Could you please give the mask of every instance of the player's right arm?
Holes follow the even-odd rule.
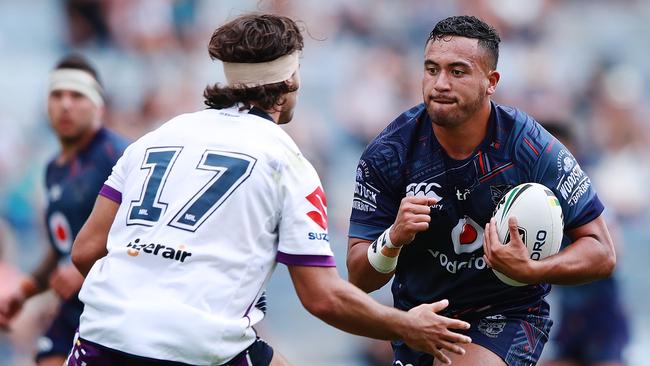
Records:
[[[85,277],[97,260],[103,257],[107,254],[107,241],[109,232],[116,215],[119,207],[119,203],[100,194],[97,199],[94,207],[90,215],[77,236],[74,242],[71,255],[72,261],[77,268]]]
[[[432,354],[440,361],[448,363],[448,358],[442,350],[464,355],[463,344],[472,342],[469,337],[456,333],[452,329],[468,329],[470,325],[463,321],[449,318],[436,314],[448,306],[448,301],[444,300],[431,304],[423,304],[406,312],[380,304],[354,286],[340,278],[334,267],[324,267],[289,265],[289,271],[297,293],[304,307],[312,314],[329,324],[350,333],[378,339],[391,340],[400,339],[406,342],[411,348]]]
[[[359,238],[351,237],[348,242],[348,249],[347,262],[349,281],[366,292],[371,292],[382,287],[390,280],[394,273],[394,269],[387,273],[378,270],[371,264],[369,256],[375,254],[368,251],[380,251],[381,255],[390,258],[397,258],[403,246],[411,243],[417,233],[428,230],[430,219],[430,206],[437,202],[433,198],[408,196],[402,199],[394,222],[387,230],[392,246],[386,246],[381,235],[373,242]]]

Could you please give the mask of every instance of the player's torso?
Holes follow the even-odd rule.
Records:
[[[439,200],[431,209],[431,222],[428,230],[417,235],[414,241],[402,250],[393,285],[393,291],[399,307],[407,308],[419,303],[448,298],[451,303],[450,310],[457,313],[496,312],[524,306],[538,301],[547,290],[547,285],[537,286],[511,287],[499,281],[484,261],[482,244],[485,224],[489,221],[498,202],[509,189],[528,180],[529,175],[522,166],[515,161],[511,153],[513,141],[510,137],[515,127],[510,124],[499,124],[500,133],[491,133],[469,158],[462,161],[451,160],[445,153],[435,139],[429,122],[419,125],[417,135],[427,137],[428,143],[411,144],[406,152],[403,167],[403,179],[399,188],[405,196],[427,196]]]
[[[106,130],[100,130],[89,146],[78,154],[70,161],[64,164],[59,164],[55,161],[50,162],[46,171],[46,194],[47,198],[46,219],[50,241],[56,250],[63,255],[69,255],[73,241],[92,210],[99,191],[111,171],[112,166],[121,154],[121,150],[126,146],[126,141],[110,141],[117,138],[112,135],[108,138]]]
[[[270,120],[242,114],[233,109],[205,111],[179,116],[132,144],[116,168],[124,178],[120,185],[121,203],[108,237],[108,254],[92,267],[80,295],[86,306],[80,328],[82,337],[128,353],[168,359],[182,359],[193,364],[222,362],[248,346],[256,336],[252,326],[262,319],[264,313],[255,307],[275,266],[283,199],[280,184],[283,166],[292,162],[287,156],[298,154],[297,149],[289,137]],[[158,342],[137,342],[142,337],[150,337],[149,322],[156,322]],[[125,339],[135,340],[126,344],[106,336],[107,329]],[[127,323],[139,330],[127,331],[120,325]],[[176,334],[189,332],[186,339],[179,339]],[[160,356],[161,349],[171,350],[169,355]]]
[[[108,239],[109,260],[114,257],[113,263],[124,263],[124,270],[114,272],[151,280],[151,291],[167,286],[171,288],[178,284],[177,275],[183,277],[185,290],[178,293],[180,302],[192,305],[199,296],[209,305],[213,313],[233,311],[231,315],[241,317],[242,313],[261,291],[275,264],[278,241],[277,225],[280,218],[281,200],[277,182],[281,164],[278,158],[278,139],[272,132],[259,132],[276,128],[273,122],[259,119],[251,123],[244,117],[221,118],[219,114],[228,111],[210,110],[196,113],[196,117],[174,121],[134,143],[134,150],[128,153],[129,169],[122,194],[122,201]],[[159,277],[164,272],[168,277]],[[234,306],[233,302],[243,302]]]

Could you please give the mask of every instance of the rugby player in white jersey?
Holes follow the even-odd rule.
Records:
[[[468,328],[468,323],[436,315],[449,303],[444,300],[405,312],[378,304],[360,290],[339,277],[327,238],[326,199],[317,173],[292,140],[278,125],[291,121],[300,83],[298,68],[303,39],[297,25],[289,18],[273,15],[243,15],[223,25],[213,33],[209,46],[210,57],[223,61],[227,84],[210,86],[204,92],[207,110],[177,116],[131,145],[117,163],[99,195],[94,210],[75,241],[72,256],[79,270],[87,276],[79,296],[85,305],[75,345],[68,358],[68,365],[283,365],[287,362],[256,336],[253,326],[265,315],[255,306],[278,261],[288,266],[298,297],[309,312],[335,327],[354,334],[383,339],[404,339],[411,347],[431,353],[452,352],[463,354],[461,345],[472,340],[452,330]]]

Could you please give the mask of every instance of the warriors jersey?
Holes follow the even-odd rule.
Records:
[[[397,118],[367,147],[358,164],[349,236],[373,241],[394,222],[402,198],[406,196],[427,196],[438,200],[431,208],[431,221],[428,230],[417,234],[413,242],[403,248],[399,257],[392,288],[395,306],[401,309],[409,309],[419,304],[448,299],[451,304],[445,313],[451,316],[467,317],[530,309],[544,303],[543,298],[551,288],[545,284],[512,287],[502,283],[486,265],[482,246],[483,230],[501,197],[512,187],[525,182],[537,182],[550,188],[559,199],[563,212],[565,229],[571,229],[587,223],[600,215],[603,207],[592,186],[590,180],[569,151],[530,117],[518,110],[492,103],[487,136],[469,158],[461,161],[450,159],[437,140],[424,104],[414,107]]]
[[[132,355],[199,365],[221,365],[254,343],[256,336],[252,326],[262,319],[264,313],[255,306],[277,262],[289,265],[335,266],[333,255],[328,242],[326,201],[317,172],[301,153],[291,138],[263,112],[256,109],[240,111],[238,107],[219,110],[210,109],[176,117],[132,144],[118,162],[100,194],[120,204],[107,241],[108,255],[95,263],[85,281],[80,296],[85,305],[80,326],[80,338]]]
[[[106,129],[101,128],[97,133],[89,145],[77,154],[73,161],[63,165],[57,164],[55,159],[49,162],[46,171],[47,204],[46,219],[50,241],[55,250],[62,256],[68,256],[74,239],[90,214],[98,194],[104,182],[110,174],[112,168],[128,144],[125,140]]]
[[[65,164],[58,164],[54,158],[48,165],[46,171],[47,204],[46,220],[50,242],[63,263],[69,264],[69,256],[73,241],[91,212],[98,194],[104,182],[110,174],[112,168],[128,144],[126,140],[106,129],[101,128],[95,135],[89,145],[77,153],[71,161]],[[79,325],[79,318],[84,306],[75,294],[63,302],[56,317],[44,335],[39,341],[38,359],[56,354],[64,355],[70,350],[75,332]]]

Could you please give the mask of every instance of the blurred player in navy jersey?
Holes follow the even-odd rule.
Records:
[[[553,291],[556,295],[558,308],[556,312],[559,316],[558,323],[552,334],[553,353],[548,356],[544,366],[624,366],[623,352],[629,339],[628,319],[623,305],[619,288],[615,275],[611,277],[580,286],[556,286]],[[579,149],[575,148],[577,144],[573,131],[568,123],[557,121],[541,122],[545,129],[557,138],[566,146],[575,151],[579,161]],[[620,236],[616,234],[616,226],[612,226],[612,233],[618,253],[621,246]],[[610,212],[607,216],[607,220],[610,224],[616,218]]]
[[[62,300],[58,314],[44,336],[38,342],[37,362],[39,366],[62,365],[71,346],[83,307],[77,296],[84,278],[71,262],[69,257],[73,241],[91,211],[98,193],[128,143],[116,134],[102,127],[102,116],[104,109],[103,91],[96,71],[81,55],[69,55],[60,61],[50,75],[47,106],[52,128],[57,136],[61,149],[48,164],[46,171],[47,206],[45,219],[51,244],[37,269],[30,275],[25,275],[14,291],[0,298],[0,327],[8,328],[11,321],[29,298],[49,288],[53,289]]]
[[[455,365],[488,365],[529,366],[537,363],[552,324],[545,297],[550,290],[550,284],[577,284],[609,276],[616,265],[613,245],[602,215],[603,207],[588,177],[567,149],[530,117],[517,109],[496,104],[491,99],[500,77],[497,70],[499,36],[493,28],[475,17],[455,15],[436,23],[425,45],[422,86],[423,102],[400,115],[366,148],[358,164],[349,235],[348,264],[350,281],[366,291],[378,290],[394,276],[392,287],[395,307],[406,310],[423,303],[449,298],[450,305],[442,314],[468,321],[472,326],[466,333],[474,342],[466,347],[465,355],[452,354],[442,350],[429,354],[416,351],[400,341],[393,341],[394,365],[440,365],[434,357],[448,359]],[[572,243],[558,254],[540,261],[532,261],[518,234],[516,219],[508,221],[512,240],[504,246],[499,242],[492,214],[498,201],[511,188],[524,182],[538,182],[553,190],[562,204],[566,235]],[[498,280],[490,267],[530,286],[511,287]]]
[[[150,365],[216,365],[247,366],[286,365],[286,361],[257,335],[254,326],[264,318],[264,288],[278,262],[287,265],[298,297],[307,310],[326,322],[348,332],[383,339],[404,338],[411,346],[430,351],[441,348],[451,352],[464,353],[460,345],[471,340],[453,331],[470,326],[464,322],[438,316],[436,312],[445,307],[446,301],[419,306],[408,312],[381,305],[339,276],[329,243],[326,199],[317,172],[279,125],[292,121],[300,86],[299,61],[304,42],[300,29],[291,18],[266,14],[247,14],[233,19],[215,30],[208,46],[210,56],[223,62],[227,84],[208,86],[204,93],[207,109],[177,116],[129,146],[101,190],[94,210],[75,241],[72,255],[75,265],[87,276],[79,296],[85,304],[77,339],[68,359],[67,366]]]

